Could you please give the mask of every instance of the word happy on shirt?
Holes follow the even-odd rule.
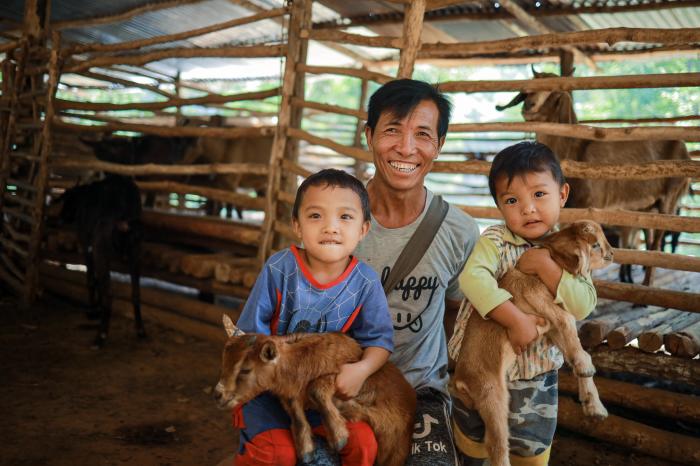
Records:
[[[408,328],[415,333],[419,333],[422,328],[422,322],[421,315],[431,304],[434,294],[439,285],[439,280],[438,276],[430,277],[423,276],[419,277],[409,276],[400,280],[392,291],[400,291],[401,299],[406,302],[411,300],[418,301],[424,293],[430,292],[426,305],[417,313],[398,311],[395,316],[393,328],[396,330],[402,330]],[[381,279],[382,286],[385,284],[391,271],[391,267],[387,266],[382,270]]]

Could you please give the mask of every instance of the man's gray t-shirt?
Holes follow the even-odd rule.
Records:
[[[434,388],[446,394],[448,356],[446,346],[446,337],[443,326],[445,299],[459,300],[463,298],[457,279],[479,235],[478,226],[472,218],[454,206],[451,206],[435,238],[417,266],[397,284],[387,297],[393,321],[395,349],[390,360],[399,367],[415,389],[427,387]],[[372,217],[370,232],[354,251],[356,256],[370,265],[385,283],[390,271],[404,247],[422,220],[434,195],[428,190],[424,210],[416,220],[407,226],[391,229],[383,227]]]

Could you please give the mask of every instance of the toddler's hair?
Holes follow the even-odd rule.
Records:
[[[309,187],[318,186],[349,189],[355,192],[359,197],[361,204],[364,221],[370,221],[371,218],[370,213],[369,199],[367,191],[363,184],[355,177],[341,170],[335,169],[324,169],[306,178],[298,188],[293,208],[292,215],[295,220],[299,220],[299,210],[305,194]]]
[[[549,171],[560,187],[566,182],[557,158],[550,148],[544,144],[533,141],[523,141],[501,150],[495,157],[492,163],[489,175],[489,189],[494,200],[498,206],[497,195],[495,185],[497,180],[503,176],[507,177],[508,184],[516,176],[521,176],[527,173]]]

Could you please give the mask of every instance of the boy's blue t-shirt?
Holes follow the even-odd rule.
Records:
[[[260,273],[236,325],[246,333],[260,333],[270,335],[282,335],[301,332],[307,333],[346,332],[363,347],[380,347],[393,352],[393,328],[385,295],[379,278],[372,268],[352,257],[349,265],[340,277],[331,283],[321,284],[315,280],[304,264],[296,247],[292,246],[271,256]]]

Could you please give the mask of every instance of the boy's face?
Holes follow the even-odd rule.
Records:
[[[303,243],[308,259],[331,265],[341,261],[346,261],[369,230],[370,224],[364,220],[360,198],[354,191],[348,188],[321,186],[310,186],[305,193],[298,214],[298,219],[293,220],[294,231]]]
[[[507,226],[514,233],[528,240],[535,240],[545,235],[557,224],[561,208],[565,205],[569,192],[569,184],[560,186],[549,171],[531,172],[516,176],[508,183],[507,176],[501,176],[495,184],[498,207],[504,217]]]
[[[398,119],[392,114],[386,111],[381,114],[374,129],[366,128],[365,133],[368,146],[373,155],[376,170],[373,183],[380,182],[395,190],[402,191],[410,191],[416,189],[423,190],[423,181],[432,168],[433,162],[438,155],[445,138],[438,138],[438,129],[439,111],[435,103],[430,100],[425,100],[420,103],[402,119]]]

